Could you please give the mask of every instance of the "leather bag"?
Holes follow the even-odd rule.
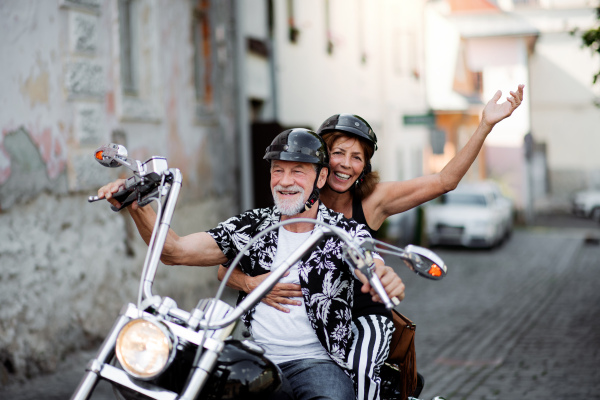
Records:
[[[386,362],[399,370],[399,386],[398,390],[402,393],[402,398],[405,399],[414,392],[417,386],[417,374],[415,344],[414,344],[416,325],[412,321],[392,308],[392,317],[395,330],[392,336],[390,347],[390,353]]]

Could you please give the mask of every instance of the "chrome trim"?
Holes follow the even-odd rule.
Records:
[[[104,379],[126,388],[133,390],[153,399],[160,400],[176,400],[178,395],[175,393],[159,387],[145,383],[143,387],[138,384],[124,371],[111,365],[106,364],[99,375]]]
[[[177,307],[177,303],[172,299],[168,297],[164,297],[157,310],[158,314],[164,317],[164,316],[168,314],[171,309],[176,309]]]
[[[159,175],[163,174],[168,168],[167,161],[165,157],[157,156],[153,156],[141,164],[140,173],[141,176],[149,175],[151,173],[155,173]]]
[[[169,321],[161,321],[166,325],[167,325],[172,332],[177,336],[184,340],[193,344],[198,345],[201,343],[203,336],[203,332],[195,332],[190,330],[185,327]]]
[[[405,247],[406,251],[410,253],[419,255],[424,257],[432,261],[438,265],[442,269],[445,275],[447,272],[447,267],[442,259],[435,253],[429,249],[419,246],[411,245]]]
[[[97,374],[98,373],[101,371],[103,365],[104,364],[96,359],[93,359],[89,361],[86,367],[86,371],[89,371]]]
[[[87,400],[91,395],[98,381],[101,372],[106,366],[106,364],[114,354],[115,345],[118,334],[122,328],[131,318],[125,314],[136,308],[129,305],[124,307],[123,307],[121,316],[116,320],[114,324],[97,353],[96,358],[90,361],[88,365],[92,370],[88,370],[85,374],[71,398],[71,400]],[[99,368],[98,372],[94,371]]]
[[[142,318],[133,319],[123,326],[120,331],[115,342],[115,352],[117,358],[128,375],[132,376],[140,380],[152,380],[159,376],[166,371],[173,361],[177,353],[177,347],[179,343],[179,338],[173,331],[170,326],[165,323],[166,321],[161,320],[153,316],[145,316]],[[140,376],[133,372],[125,368],[118,346],[118,341],[120,334],[126,326],[139,320],[146,321],[156,326],[167,338],[169,345],[169,356],[162,369],[151,376],[146,377]]]
[[[192,373],[190,376],[185,388],[181,394],[178,400],[195,400],[204,387],[217,362],[220,350],[216,352],[207,349],[203,354],[198,364],[197,368],[194,368]]]
[[[196,332],[176,323],[166,320],[160,320],[160,322],[167,326],[175,336],[198,346],[202,342],[204,335],[203,331]],[[138,310],[136,306],[130,303],[126,306],[122,308],[122,315],[131,319],[152,319],[157,317],[147,312]],[[215,336],[219,331],[209,331],[210,336]],[[207,343],[211,343],[215,340],[210,338],[206,339],[205,348]],[[174,309],[169,310],[169,314],[173,316]],[[189,316],[189,313],[177,309],[177,311],[181,311]],[[115,343],[118,335],[120,328],[115,337]],[[230,307],[230,306],[223,302],[225,304]]]
[[[149,259],[147,272],[143,279],[143,292],[144,298],[153,298],[152,287],[158,267],[162,250],[167,236],[182,184],[182,175],[180,169],[172,169],[173,177],[170,192],[167,199],[160,222],[153,247],[150,251],[152,252]]]
[[[243,347],[252,352],[259,354],[264,355],[265,351],[265,349],[253,341],[249,340],[242,340],[241,343]]]

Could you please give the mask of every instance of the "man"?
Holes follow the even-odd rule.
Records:
[[[285,376],[284,385],[290,397],[299,399],[318,398],[347,400],[354,397],[353,383],[346,372],[348,368],[347,359],[352,341],[351,326],[354,276],[342,257],[340,239],[328,238],[320,242],[313,251],[293,266],[285,280],[301,284],[304,307],[295,307],[293,312],[282,314],[261,302],[245,316],[245,322],[257,342],[265,347],[267,356],[277,363]],[[229,219],[211,230],[180,237],[171,230],[167,236],[161,259],[167,265],[211,266],[226,263],[234,258],[254,235],[278,222],[296,218],[316,219],[343,228],[353,236],[363,237],[370,236],[363,226],[328,209],[318,201],[319,191],[326,182],[328,171],[327,149],[321,138],[313,132],[305,129],[290,129],[279,134],[267,149],[264,159],[271,163],[271,188],[276,207],[251,210]],[[316,224],[303,222],[287,225],[271,232],[251,247],[240,263],[242,271],[253,276],[268,273],[305,241],[315,228]],[[149,243],[156,215],[150,207],[140,208],[134,203],[128,208],[142,237]],[[404,284],[391,268],[383,266],[382,260],[376,260],[377,272],[389,296],[404,299]],[[111,196],[122,188],[124,181],[118,180],[98,190],[98,196],[120,206]]]

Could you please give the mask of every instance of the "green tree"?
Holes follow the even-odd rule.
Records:
[[[600,56],[600,6],[596,8],[596,16],[598,21],[595,27],[581,32],[582,46],[590,48],[594,52]],[[593,77],[593,83],[596,84],[600,78],[600,70]],[[581,30],[576,29],[571,32],[573,34],[579,34]]]

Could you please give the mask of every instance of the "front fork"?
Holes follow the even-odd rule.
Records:
[[[122,328],[132,319],[127,316],[127,310],[131,307],[136,307],[130,304],[123,309],[120,316],[116,321],[99,349],[95,359],[93,359],[88,363],[84,377],[76,390],[70,400],[88,400],[94,389],[99,379],[99,375],[104,364],[108,363],[114,355],[117,337]]]

